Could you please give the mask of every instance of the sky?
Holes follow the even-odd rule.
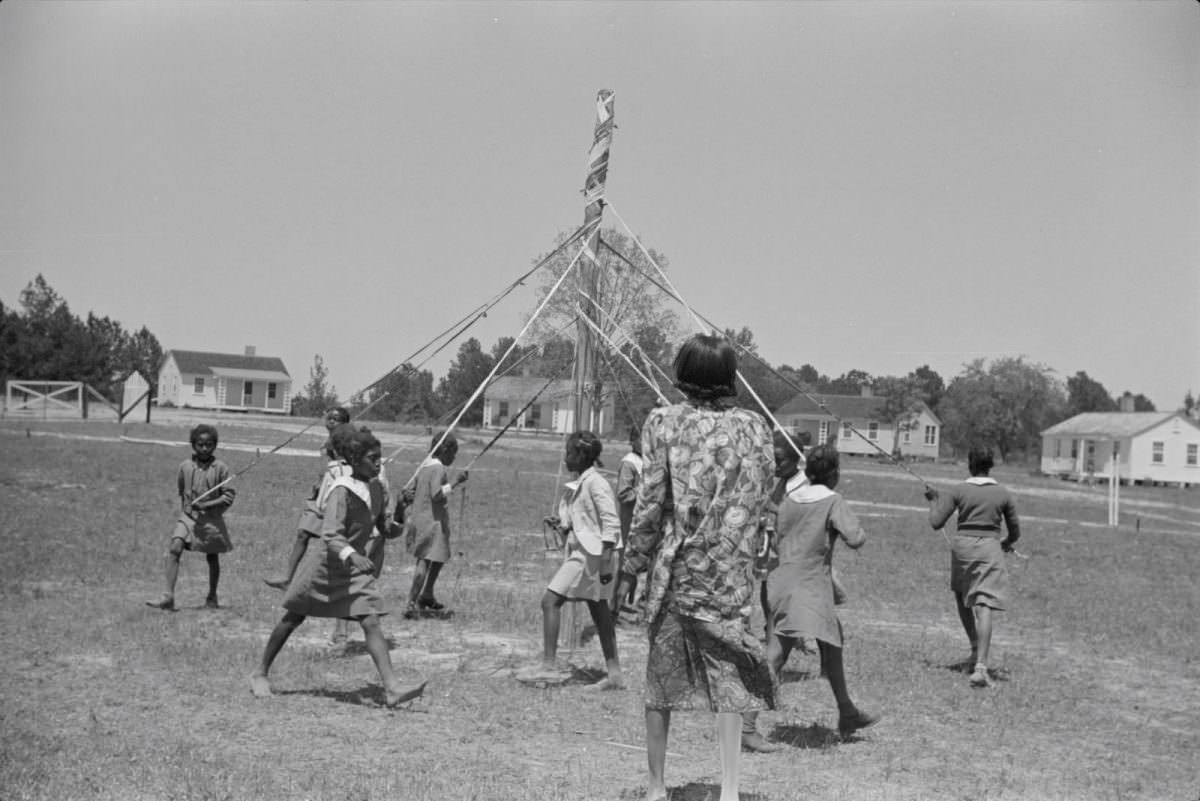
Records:
[[[616,92],[605,221],[665,255],[678,293],[706,318],[726,328],[750,327],[762,356],[776,366],[810,364],[833,378],[850,370],[899,376],[927,364],[949,381],[970,361],[1020,355],[1065,379],[1082,370],[1113,393],[1143,393],[1164,410],[1200,389],[1200,6],[1191,2],[402,2],[15,2],[0,3],[0,301],[10,308],[39,273],[81,317],[90,311],[154,333],[166,348],[280,356],[301,389],[318,354],[342,399],[376,380],[510,283],[584,218],[581,195],[600,88]],[[532,288],[516,292],[469,331],[488,350],[502,336],[517,336],[536,303]],[[425,366],[442,377],[457,343]]]

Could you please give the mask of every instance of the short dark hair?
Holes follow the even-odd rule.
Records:
[[[736,396],[737,357],[732,345],[722,337],[704,334],[695,334],[680,347],[674,362],[676,381],[675,386],[691,399],[707,401]]]
[[[988,474],[994,465],[994,458],[992,448],[981,445],[976,445],[971,447],[968,453],[968,463],[969,471],[972,476],[982,476]]]
[[[792,453],[799,454],[800,458],[804,458],[805,450],[805,444],[803,439],[806,434],[799,432],[789,432],[784,430],[776,429],[773,435],[773,445],[787,449]]]
[[[838,483],[840,459],[838,451],[834,447],[827,445],[819,445],[812,448],[808,455],[805,468],[805,474],[813,485],[823,485],[831,489]]]
[[[599,457],[603,448],[602,442],[592,431],[577,431],[569,435],[566,444],[566,450],[581,456],[585,466],[602,466]]]
[[[443,453],[448,449],[452,448],[458,450],[458,442],[456,436],[451,432],[441,431],[433,435],[430,446],[435,457]]]
[[[355,427],[349,424],[343,424],[334,429],[334,441],[340,448],[340,454],[348,463],[353,464],[361,459],[370,450],[382,447],[380,442],[367,427]]]
[[[214,444],[218,444],[218,433],[216,428],[209,424],[198,424],[190,430],[190,444],[195,445],[200,436],[206,434],[210,436]]]
[[[324,413],[323,417],[335,416],[341,424],[349,423],[351,419],[351,415],[345,407],[339,406],[328,408]]]

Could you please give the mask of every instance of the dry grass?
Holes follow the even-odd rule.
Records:
[[[154,612],[141,603],[161,592],[161,556],[174,514],[173,473],[187,449],[114,442],[116,433],[174,441],[186,439],[186,427],[46,424],[29,428],[110,438],[90,440],[25,435],[25,424],[0,423],[0,531],[6,554],[1,564],[0,799],[214,799],[626,799],[638,799],[645,786],[640,697],[645,632],[633,626],[619,632],[632,690],[593,698],[574,685],[546,690],[523,689],[510,675],[540,648],[538,599],[557,562],[544,551],[539,521],[551,503],[557,464],[556,444],[506,439],[475,465],[465,505],[454,507],[458,556],[445,570],[440,593],[458,612],[451,621],[385,619],[401,673],[428,676],[430,692],[420,710],[387,711],[369,660],[359,647],[342,659],[325,654],[330,621],[309,620],[284,651],[273,673],[276,698],[252,700],[245,681],[279,612],[279,596],[259,579],[280,569],[293,534],[299,499],[317,470],[316,458],[272,456],[239,481],[239,497],[229,519],[237,547],[223,562],[222,610],[204,612],[205,568],[201,558],[185,554],[177,614]],[[972,691],[957,666],[966,650],[946,587],[946,543],[925,526],[919,484],[900,472],[868,462],[850,462],[841,489],[864,517],[873,538],[860,553],[838,556],[853,597],[843,613],[850,688],[863,705],[886,715],[882,724],[843,744],[833,735],[837,714],[812,657],[794,656],[785,672],[784,710],[764,715],[759,725],[788,749],[743,760],[743,798],[748,799],[998,799],[1195,801],[1200,795],[1200,666],[1198,659],[1200,492],[1126,488],[1122,500],[1130,525],[1106,529],[1104,491],[1000,471],[1019,496],[1030,560],[1013,562],[1015,608],[999,618],[994,661],[1004,676],[993,691]],[[667,775],[676,799],[715,798],[718,768],[711,716],[677,714],[672,729]],[[399,607],[412,567],[395,547],[384,574],[385,592]],[[222,426],[223,443],[268,447],[281,441],[280,430]],[[398,483],[415,464],[423,432],[389,432],[384,449],[415,443],[390,472]],[[568,657],[583,671],[601,665],[598,645],[591,641]],[[925,465],[917,470],[937,484],[960,476],[955,466]],[[221,455],[236,469],[255,455],[230,449]],[[459,460],[467,463],[483,442],[468,438]],[[319,431],[298,445],[316,448]]]

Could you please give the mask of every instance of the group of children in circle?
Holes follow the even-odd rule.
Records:
[[[284,592],[284,615],[273,629],[249,686],[256,697],[272,695],[268,672],[284,644],[307,617],[334,618],[334,648],[344,647],[350,620],[358,621],[382,683],[388,707],[419,698],[426,683],[402,684],[396,676],[379,620],[387,612],[378,584],[386,540],[401,537],[416,562],[404,617],[411,618],[445,610],[433,593],[441,569],[450,558],[449,500],[454,489],[469,479],[466,470],[449,474],[459,447],[452,432],[435,434],[430,454],[394,501],[384,472],[381,443],[367,428],[351,425],[348,411],[339,407],[325,413],[327,465],[306,499],[284,574],[265,583]],[[880,719],[855,707],[847,690],[842,655],[842,627],[833,609],[847,597],[831,565],[835,540],[858,549],[867,537],[846,502],[834,491],[840,476],[838,451],[824,444],[805,450],[798,437],[777,431],[774,436],[775,484],[762,521],[764,547],[756,569],[766,623],[767,658],[777,676],[791,652],[817,641],[822,675],[828,680],[839,708],[839,732],[845,736]],[[605,675],[587,689],[618,690],[625,688],[614,629],[618,614],[636,597],[636,577],[623,572],[621,556],[635,501],[642,466],[640,430],[630,431],[630,451],[620,461],[615,488],[600,472],[602,443],[591,431],[578,431],[567,437],[562,463],[576,478],[566,484],[555,513],[544,520],[558,535],[565,558],[542,594],[543,648],[541,663],[517,672],[517,680],[533,685],[561,684],[568,678],[556,661],[562,608],[569,600],[586,602],[605,661]],[[991,686],[986,664],[992,629],[991,611],[1003,609],[1007,591],[1002,563],[987,548],[1010,550],[1020,533],[1012,498],[990,478],[991,450],[977,447],[969,455],[970,478],[946,496],[927,488],[931,525],[939,530],[957,510],[959,534],[979,533],[978,554],[952,549],[951,581],[961,622],[971,644],[971,686]],[[180,557],[184,549],[206,554],[209,570],[208,608],[218,608],[219,555],[233,548],[223,516],[235,499],[229,468],[215,456],[218,437],[215,427],[203,423],[191,431],[192,456],[180,465],[177,478],[181,509],[165,558],[166,594],[148,606],[173,612]],[[752,751],[777,750],[757,732],[754,713],[743,715],[742,748]],[[996,537],[1001,517],[1008,528],[1008,538]]]

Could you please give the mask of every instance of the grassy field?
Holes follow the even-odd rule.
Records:
[[[516,684],[511,673],[536,658],[540,648],[540,596],[558,558],[544,547],[540,524],[554,497],[559,452],[556,443],[506,438],[474,466],[465,501],[453,507],[456,557],[444,570],[438,594],[458,612],[451,621],[384,618],[401,678],[428,677],[428,696],[411,710],[389,711],[361,642],[340,658],[326,652],[331,621],[309,620],[283,651],[272,674],[276,697],[252,699],[246,680],[278,615],[280,596],[260,581],[281,568],[294,534],[299,502],[320,466],[314,456],[272,455],[237,481],[238,498],[228,518],[237,548],[222,560],[221,610],[203,610],[207,571],[202,558],[185,553],[175,615],[148,609],[143,602],[161,594],[163,552],[175,513],[174,471],[189,449],[120,439],[184,442],[184,426],[5,422],[0,422],[1,563],[0,800],[295,799],[515,800],[640,799],[645,787],[641,695],[646,633],[639,626],[622,626],[618,641],[632,687],[623,693],[585,694],[577,684],[536,691]],[[1011,561],[1015,603],[999,620],[992,662],[1002,677],[993,690],[971,690],[960,667],[967,649],[947,587],[947,544],[927,527],[919,482],[878,462],[847,460],[840,489],[863,518],[871,538],[859,553],[839,552],[837,561],[852,598],[842,609],[850,690],[864,707],[884,714],[882,723],[845,743],[836,738],[836,709],[813,656],[794,655],[784,672],[783,709],[762,715],[760,729],[787,746],[777,754],[744,756],[742,786],[746,801],[949,799],[1198,801],[1200,785],[1200,491],[1123,487],[1121,528],[1107,528],[1104,488],[1081,487],[1002,468],[995,473],[1017,493],[1028,559]],[[674,800],[715,798],[719,770],[711,715],[675,715],[666,766]],[[219,456],[237,470],[290,433],[222,423]],[[386,432],[384,452],[403,449],[388,471],[394,484],[407,480],[423,452],[424,433]],[[383,575],[385,593],[399,612],[412,565],[394,546]],[[603,664],[593,639],[563,656],[586,679]],[[963,477],[961,465],[919,465],[915,469],[936,485]],[[313,452],[321,439],[314,429],[288,447]],[[485,440],[466,437],[459,464],[469,462]],[[623,446],[615,442],[606,456],[614,468]]]

